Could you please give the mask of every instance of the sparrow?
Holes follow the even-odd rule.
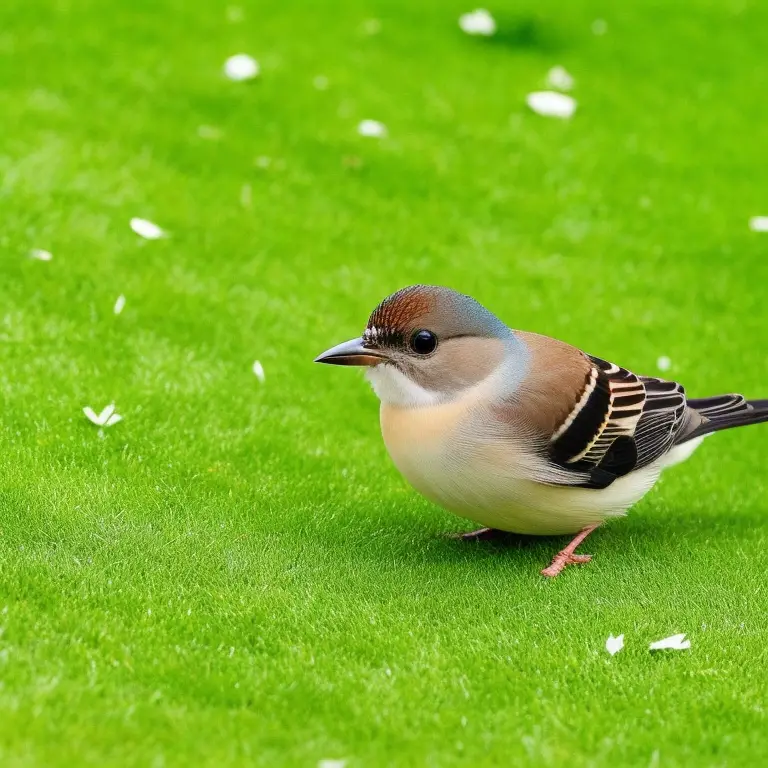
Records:
[[[547,577],[557,576],[567,565],[587,563],[592,556],[575,553],[581,542],[607,519],[623,515],[653,487],[663,470],[688,458],[707,435],[720,430],[768,421],[768,400],[748,400],[736,393],[691,400],[678,382],[640,375],[553,338],[512,329],[473,298],[444,287],[415,284],[386,297],[371,314],[363,336],[332,347],[315,359],[319,363],[367,367],[367,377],[380,401],[380,424],[385,445],[397,469],[418,492],[444,508],[485,527],[466,537],[483,540],[502,532],[544,536],[576,534],[541,573]]]

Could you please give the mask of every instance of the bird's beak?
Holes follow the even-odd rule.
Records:
[[[375,348],[365,347],[361,338],[357,338],[337,345],[326,351],[316,358],[314,362],[338,365],[367,366],[374,366],[386,360],[385,355]]]

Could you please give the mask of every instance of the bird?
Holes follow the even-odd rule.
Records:
[[[691,399],[678,382],[639,374],[548,336],[512,329],[474,298],[441,286],[413,285],[391,294],[372,311],[362,336],[332,347],[315,359],[318,363],[363,367],[380,403],[380,425],[384,443],[394,465],[416,491],[451,512],[484,527],[463,536],[475,541],[511,534],[574,537],[540,573],[552,579],[569,565],[588,563],[592,556],[575,552],[584,539],[609,519],[622,516],[654,486],[663,470],[688,458],[706,437],[721,430],[768,421],[768,400],[748,400],[738,393]]]

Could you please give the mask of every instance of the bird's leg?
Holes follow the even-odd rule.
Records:
[[[512,536],[509,532],[487,527],[470,532],[455,534],[454,537],[463,541],[499,541],[508,539]]]
[[[589,555],[580,555],[574,554],[576,549],[590,533],[600,526],[600,522],[586,527],[579,532],[569,544],[554,557],[550,566],[541,571],[541,574],[552,579],[556,576],[570,564],[583,564],[589,562],[593,556]]]

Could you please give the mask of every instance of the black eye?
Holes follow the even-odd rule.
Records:
[[[427,355],[433,352],[437,346],[437,337],[431,331],[425,330],[419,330],[414,333],[411,339],[411,347],[416,354]]]

